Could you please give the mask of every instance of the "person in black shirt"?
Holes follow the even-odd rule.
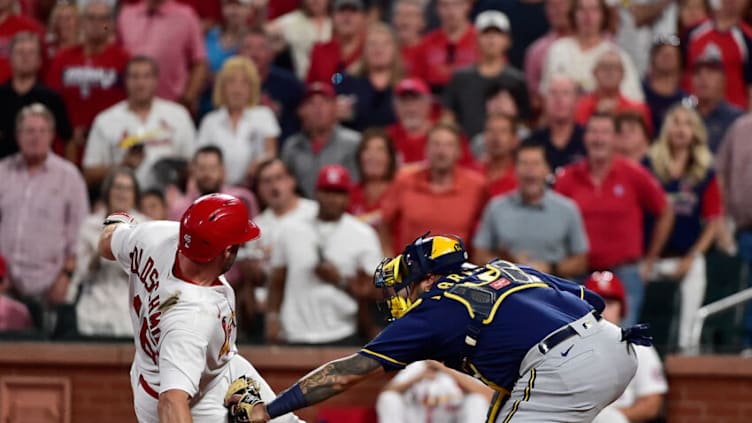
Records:
[[[37,35],[29,32],[22,32],[13,37],[9,47],[12,76],[10,80],[0,86],[0,159],[20,151],[16,139],[16,117],[19,111],[24,107],[34,103],[40,103],[47,107],[53,115],[55,120],[56,138],[53,148],[59,153],[63,150],[63,144],[71,139],[73,131],[61,96],[38,81],[38,75],[42,61],[41,50]]]
[[[525,143],[534,143],[543,145],[546,150],[547,161],[554,171],[569,164],[579,160],[585,156],[585,150],[583,142],[584,129],[575,123],[575,114],[577,98],[577,87],[574,81],[565,75],[555,75],[551,79],[543,94],[544,99],[545,119],[547,125],[532,133]]]

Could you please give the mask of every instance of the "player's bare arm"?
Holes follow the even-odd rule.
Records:
[[[158,413],[160,423],[192,423],[192,418],[190,411],[189,402],[190,398],[186,392],[176,389],[173,389],[160,393],[158,403]]]
[[[118,225],[108,225],[103,229],[99,239],[98,248],[99,255],[103,258],[110,260],[115,260],[115,257],[113,253],[111,248],[111,244],[112,236],[114,232]]]
[[[310,405],[323,401],[345,390],[368,377],[384,372],[383,368],[379,362],[371,358],[358,354],[354,354],[343,359],[335,360],[323,365],[306,376],[298,382],[306,402]]]

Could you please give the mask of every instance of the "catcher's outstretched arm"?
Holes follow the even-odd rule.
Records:
[[[383,373],[383,367],[379,362],[371,358],[356,353],[343,359],[335,360],[323,365],[310,373],[298,382],[306,402],[310,405],[320,402],[348,389],[348,388],[366,378],[378,373]]]
[[[367,378],[384,372],[382,365],[376,360],[356,353],[348,357],[332,361],[321,366],[304,377],[291,387],[281,394],[266,407],[271,419],[307,406],[318,403],[346,390],[353,385]]]

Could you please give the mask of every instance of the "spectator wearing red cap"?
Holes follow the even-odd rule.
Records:
[[[606,50],[598,56],[593,72],[596,84],[593,92],[584,96],[579,100],[575,117],[578,124],[583,125],[588,121],[589,116],[596,112],[615,114],[626,111],[634,111],[641,114],[645,122],[652,132],[650,111],[644,103],[631,100],[623,94],[621,86],[624,76],[624,63],[620,53],[616,50]]]
[[[634,345],[638,360],[638,367],[635,375],[623,394],[613,403],[606,408],[594,419],[592,423],[622,423],[651,421],[659,417],[662,411],[668,386],[660,359],[654,347],[649,347]],[[626,296],[623,285],[617,276],[608,271],[592,273],[586,280],[585,287],[599,295],[605,300],[606,306],[603,312],[603,317],[614,324],[619,325],[626,314],[629,305],[626,301]]]
[[[295,73],[300,80],[305,79],[309,69],[312,49],[316,43],[326,43],[330,41],[332,36],[332,21],[329,11],[329,0],[303,0],[298,9],[280,16],[268,23],[267,28],[270,34],[281,39],[282,43],[277,43],[276,52],[281,52],[287,47],[291,52]],[[270,6],[278,1],[274,1]]]
[[[394,88],[394,107],[396,114],[397,122],[387,127],[387,132],[394,142],[397,153],[398,163],[407,164],[422,162],[426,160],[426,146],[428,133],[435,123],[437,113],[433,113],[433,102],[429,88],[420,78],[408,78],[403,80]],[[461,164],[471,166],[475,164],[466,139],[463,134],[462,141],[462,153]]]
[[[73,129],[73,138],[66,152],[68,159],[80,164],[89,130],[97,114],[125,98],[125,92],[123,84],[124,72],[129,55],[113,38],[114,17],[112,8],[107,0],[94,0],[86,3],[82,11],[81,20],[82,38],[79,44],[62,50],[54,57],[46,75],[46,83],[53,89],[60,93],[66,106]]]
[[[581,162],[569,165],[561,171],[556,183],[556,190],[575,201],[580,209],[584,220],[590,246],[588,258],[590,269],[595,270],[612,269],[626,285],[630,307],[625,324],[630,325],[635,323],[640,313],[644,291],[644,284],[667,240],[672,228],[674,215],[665,195],[658,182],[647,170],[615,154],[616,130],[614,117],[597,113],[590,117],[586,127],[584,139],[588,157]],[[644,214],[649,214],[657,218],[647,250],[643,251]]]
[[[394,106],[397,122],[387,127],[387,131],[394,142],[397,152],[399,163],[404,164],[419,162],[425,160],[425,148],[427,135],[434,123],[431,114],[432,100],[429,88],[420,78],[408,78],[403,80],[395,86]]]
[[[476,32],[469,19],[469,15],[472,5],[470,0],[437,0],[437,9],[441,26],[426,35],[421,42],[419,57],[414,75],[419,77],[426,81],[434,92],[440,92],[450,80],[453,72],[461,68],[474,64],[478,57],[476,37]]]
[[[696,61],[702,57],[715,56],[722,62],[726,77],[725,98],[728,102],[745,110],[749,108],[749,93],[752,86],[752,59],[749,54],[752,43],[752,28],[743,21],[747,1],[720,1],[716,9],[712,10],[712,17],[690,30],[687,36],[688,42],[684,44],[684,54],[686,61],[684,86],[688,91],[693,92],[691,77]]]
[[[425,5],[425,1],[421,0],[396,0],[393,5],[392,24],[396,33],[405,70],[406,75],[414,75],[419,65],[418,62],[421,52],[421,47],[422,34],[426,25],[424,14]]]
[[[527,88],[523,73],[508,63],[507,52],[512,44],[510,23],[506,15],[499,11],[491,10],[479,14],[475,22],[479,58],[477,63],[467,68],[456,71],[444,91],[444,104],[450,114],[461,127],[466,135],[471,138],[483,131],[486,116],[486,111],[483,102],[479,101],[492,86],[499,85],[507,87],[518,105],[518,117],[524,121],[528,116],[530,107]]]
[[[335,93],[331,84],[322,82],[313,82],[308,85],[303,101],[299,110],[302,122],[302,131],[288,138],[285,142],[280,156],[290,171],[295,177],[304,196],[310,198],[314,196],[315,187],[314,183],[316,176],[324,165],[333,164],[343,164],[353,175],[357,171],[355,155],[360,139],[360,134],[352,130],[340,126],[337,122]]]
[[[286,220],[280,225],[278,235],[272,251],[272,271],[266,325],[266,337],[269,342],[282,342],[301,344],[359,344],[358,329],[359,300],[364,300],[370,292],[370,275],[381,259],[382,253],[375,230],[347,213],[351,183],[349,172],[342,165],[328,165],[322,167],[316,178],[316,199],[319,207],[316,219],[296,220]]]
[[[361,131],[369,127],[382,127],[394,123],[395,119],[392,96],[393,92],[393,86],[402,79],[403,73],[402,61],[399,52],[396,36],[390,27],[383,23],[374,23],[369,26],[366,36],[363,55],[359,62],[353,66],[351,73],[345,75],[341,83],[334,85],[338,95],[338,115],[341,122],[350,128]]]
[[[0,254],[0,332],[11,331],[18,331],[32,329],[32,322],[30,314],[26,306],[22,303],[6,295],[6,293],[10,287],[10,283],[7,272],[7,266],[4,257]]]
[[[385,195],[382,205],[383,223],[380,229],[383,248],[398,251],[417,237],[429,230],[438,233],[456,234],[464,239],[470,239],[488,196],[485,178],[476,172],[459,166],[462,150],[462,140],[460,131],[456,126],[446,123],[439,123],[430,130],[426,147],[426,164],[410,171],[406,171],[397,176]]]
[[[357,63],[363,52],[363,45],[365,37],[367,19],[365,12],[365,7],[362,0],[334,0],[333,31],[333,38],[329,41],[315,44],[311,53],[310,65],[306,79],[309,82],[339,82],[339,77]]]
[[[34,19],[15,13],[15,0],[0,0],[0,83],[7,81],[11,76],[11,70],[9,61],[10,57],[10,45],[14,36],[22,32],[29,32],[35,34],[41,47],[45,38],[45,29],[41,24]]]
[[[118,17],[118,32],[124,47],[133,55],[145,55],[157,61],[159,69],[159,77],[157,95],[167,100],[178,101],[192,111],[197,111],[199,98],[206,82],[208,70],[206,50],[200,21],[192,9],[173,0],[147,0],[140,3],[123,6]]]
[[[697,102],[696,108],[702,117],[708,134],[708,146],[716,154],[720,149],[727,130],[736,120],[744,114],[744,109],[730,103],[726,98],[726,89],[730,75],[726,75],[725,65],[717,54],[709,54],[697,59],[692,66],[692,89]]]

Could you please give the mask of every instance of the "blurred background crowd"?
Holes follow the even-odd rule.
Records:
[[[623,323],[652,322],[660,352],[688,349],[693,315],[702,305],[748,287],[752,245],[752,116],[749,112],[752,83],[752,18],[747,0],[255,0],[0,0],[0,329],[3,338],[112,340],[131,337],[127,276],[116,264],[99,259],[95,249],[104,216],[124,210],[141,219],[178,219],[189,204],[201,194],[224,192],[243,198],[264,237],[243,247],[228,279],[237,291],[240,341],[304,345],[358,345],[383,327],[370,277],[378,262],[429,230],[462,236],[477,264],[497,256],[583,283],[593,271],[607,271],[620,282]],[[752,315],[739,308],[709,321],[702,339],[707,350],[739,352],[752,345]],[[434,364],[416,374],[436,374]]]

